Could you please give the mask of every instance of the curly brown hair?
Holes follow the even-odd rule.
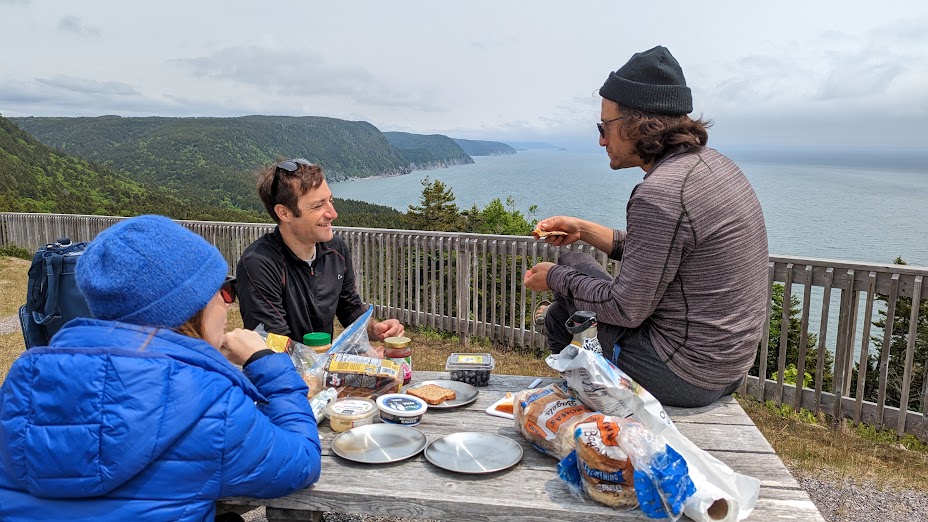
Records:
[[[291,172],[277,167],[284,160],[279,160],[270,166],[258,172],[257,188],[259,196],[266,210],[275,222],[279,223],[280,219],[274,210],[276,204],[281,204],[288,208],[296,218],[302,214],[297,205],[299,197],[307,192],[320,186],[325,179],[322,166],[297,163],[298,170]],[[299,193],[295,188],[299,186]]]
[[[686,115],[663,115],[645,112],[620,106],[619,131],[628,139],[634,142],[635,151],[645,164],[649,164],[671,152],[690,152],[698,150],[708,143],[708,129],[712,124],[711,120],[693,119]]]

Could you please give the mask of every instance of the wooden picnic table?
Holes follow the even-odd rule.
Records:
[[[516,429],[512,420],[489,415],[484,411],[506,393],[526,389],[535,377],[492,374],[488,386],[479,388],[478,398],[473,404],[455,409],[429,410],[417,428],[428,437],[429,442],[453,433],[478,431],[499,434],[517,441],[523,448],[523,458],[517,465],[504,471],[483,475],[467,475],[447,471],[429,463],[421,453],[415,457],[391,464],[367,465],[345,460],[333,454],[330,444],[336,435],[324,421],[319,430],[322,444],[322,472],[319,482],[308,488],[277,499],[230,498],[220,500],[220,507],[266,506],[267,521],[320,520],[322,512],[356,513],[424,519],[483,521],[626,520],[647,520],[641,509],[627,510],[616,509],[575,497],[556,473],[557,460],[538,452]],[[757,428],[734,399],[727,397],[709,406],[696,409],[666,408],[681,433],[738,472],[758,478],[761,482],[760,497],[750,520],[770,520],[825,521],[808,495],[799,485]],[[412,382],[449,378],[448,372],[417,372]],[[542,386],[558,380],[545,378]]]

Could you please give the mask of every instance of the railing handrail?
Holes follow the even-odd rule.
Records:
[[[874,270],[874,269],[890,271],[895,273],[915,275],[928,275],[928,266],[912,265],[898,265],[890,263],[866,262],[795,256],[788,256],[776,254],[769,254],[770,262],[789,263],[800,265],[827,266],[844,269]],[[523,239],[527,241],[530,236],[499,235],[459,232],[428,231],[409,229],[387,229],[364,227],[352,227],[332,226],[333,230],[337,232],[355,231],[360,232],[418,235],[428,237],[441,237],[498,240],[510,240]],[[32,216],[40,218],[50,216],[65,216],[75,218],[108,219],[120,220],[128,218],[124,216],[69,214],[0,212],[0,216]],[[276,225],[272,222],[225,222],[194,220],[174,220],[179,223],[203,225],[248,226],[264,226],[272,228]],[[17,245],[26,248],[32,248],[39,245]],[[0,235],[0,245],[4,245],[4,238]]]

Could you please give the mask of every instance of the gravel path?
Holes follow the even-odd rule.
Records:
[[[825,519],[830,522],[855,522],[859,521],[898,522],[923,521],[928,520],[928,493],[910,490],[882,491],[872,483],[854,484],[849,480],[828,472],[819,472],[814,475],[803,475],[794,470],[793,473],[803,489],[807,491]]]
[[[14,315],[6,317],[0,317],[0,335],[4,335],[20,331],[20,326],[19,319],[17,315]]]

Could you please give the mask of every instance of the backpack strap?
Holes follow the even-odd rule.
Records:
[[[56,319],[61,317],[61,313],[58,307],[58,291],[60,275],[63,267],[63,256],[61,252],[53,251],[47,251],[43,256],[46,271],[45,280],[45,297],[41,312],[38,310],[33,310],[32,315],[35,322],[40,325],[45,325]]]

